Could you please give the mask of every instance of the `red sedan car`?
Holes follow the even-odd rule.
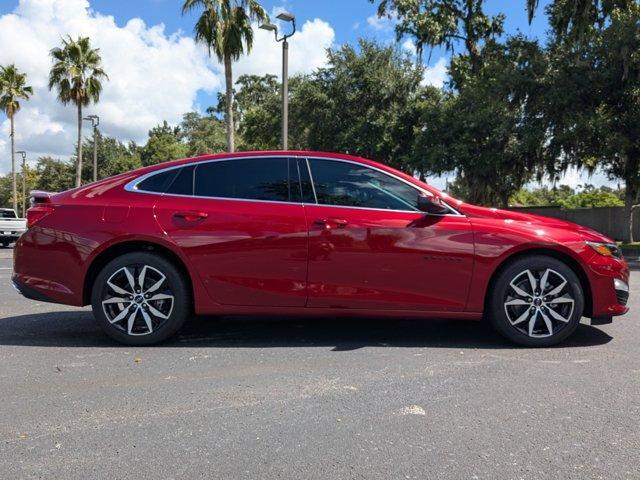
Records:
[[[559,220],[465,204],[389,166],[351,156],[315,152],[277,151],[206,156],[155,165],[58,194],[33,192],[27,230],[15,246],[13,284],[27,298],[79,306],[91,304],[96,318],[108,335],[125,344],[150,345],[172,336],[190,314],[282,314],[486,319],[504,336],[524,346],[548,346],[561,341],[574,332],[582,316],[590,317],[593,323],[605,323],[627,311],[629,269],[612,240],[592,230]]]

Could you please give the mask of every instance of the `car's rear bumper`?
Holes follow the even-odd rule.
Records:
[[[67,242],[61,242],[63,234],[50,229],[33,228],[28,231],[17,240],[13,251],[14,257],[13,273],[12,280],[17,289],[26,297],[38,300],[76,306],[83,306],[82,285],[83,277],[82,266],[77,249],[71,248],[75,244]]]
[[[12,277],[12,284],[15,289],[22,295],[26,298],[38,301],[53,303],[61,303],[38,290],[29,286],[18,279],[18,275],[14,274]]]

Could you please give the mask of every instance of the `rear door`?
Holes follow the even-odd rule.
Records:
[[[301,202],[296,162],[285,157],[250,157],[246,158],[201,162],[183,168],[157,203],[155,209],[157,220],[169,236],[180,246],[191,261],[212,299],[220,304],[246,306],[304,306],[307,298],[306,282],[308,250],[308,235],[304,208]]]

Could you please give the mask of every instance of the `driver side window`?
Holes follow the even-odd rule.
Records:
[[[399,180],[379,171],[357,164],[335,160],[315,159],[309,159],[309,163],[318,204],[394,210],[418,211],[417,201],[419,190]]]

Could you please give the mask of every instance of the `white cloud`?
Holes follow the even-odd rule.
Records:
[[[15,116],[17,148],[28,151],[31,159],[43,154],[67,157],[73,153],[76,133],[76,115],[73,105],[62,106],[56,99],[56,95],[47,88],[48,73],[51,66],[50,49],[60,44],[61,36],[89,35],[94,46],[100,48],[104,66],[110,78],[103,85],[103,92],[99,104],[87,106],[85,112],[99,114],[103,133],[124,140],[144,141],[148,130],[163,120],[178,123],[183,113],[197,108],[196,97],[199,91],[213,93],[223,88],[223,71],[216,58],[209,58],[206,49],[181,33],[168,34],[162,25],[147,26],[140,18],[132,18],[123,26],[118,26],[112,16],[103,15],[91,9],[88,0],[20,0],[18,7],[11,13],[0,16],[0,65],[13,63],[28,75],[28,83],[34,87],[34,96],[22,104],[22,110]],[[335,34],[330,25],[319,19],[305,23],[290,41],[290,73],[308,72],[326,63],[325,49],[333,44]],[[244,73],[279,73],[281,69],[281,51],[270,33],[256,29],[253,52],[235,64],[234,78]],[[8,136],[10,123],[6,119],[0,126],[0,174],[10,170],[10,160]]]
[[[289,46],[289,74],[308,73],[327,64],[326,49],[334,45],[335,33],[332,27],[326,22],[320,19],[305,22],[300,30],[288,40]],[[254,34],[254,45],[250,54],[242,57],[234,66],[234,79],[243,74],[252,74],[263,75],[269,73],[277,73],[280,77],[282,68],[282,44],[275,41],[273,32],[255,29]],[[286,25],[280,24],[279,28],[284,32],[289,30]]]
[[[425,85],[431,85],[440,88],[442,88],[448,77],[447,66],[447,60],[445,57],[441,57],[432,67],[427,67],[425,70],[422,83]]]
[[[368,27],[376,31],[391,31],[397,21],[397,14],[393,11],[390,16],[386,16],[380,17],[376,14],[370,16],[366,19]]]
[[[440,88],[442,88],[448,77],[447,66],[448,61],[446,57],[440,57],[433,66],[427,66],[424,73],[422,84],[425,85],[431,85]],[[415,43],[410,39],[406,39],[401,45],[402,50],[415,59],[417,58],[417,49]]]
[[[417,50],[415,44],[412,40],[408,39],[406,39],[402,44],[401,46],[403,51],[404,51],[413,56],[417,55]]]

